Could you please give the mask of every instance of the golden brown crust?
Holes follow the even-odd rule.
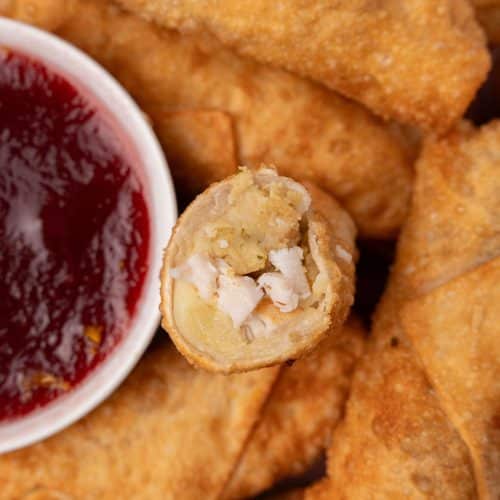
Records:
[[[413,146],[401,135],[397,126],[390,126],[377,119],[362,107],[310,82],[281,71],[239,57],[202,37],[182,36],[172,31],[155,29],[151,24],[119,11],[104,0],[75,0],[74,16],[66,13],[65,0],[51,0],[51,10],[67,15],[57,25],[57,34],[77,45],[105,66],[127,89],[156,125],[166,111],[202,109],[210,109],[228,113],[233,121],[239,163],[257,167],[262,163],[278,165],[282,174],[298,179],[310,179],[336,197],[354,218],[361,234],[367,237],[393,238],[406,215],[411,188]],[[15,0],[16,5],[27,11],[32,0]],[[41,19],[25,15],[20,18],[46,26]]]
[[[340,258],[336,255],[336,263],[341,267],[344,274],[349,275],[354,272],[354,266],[358,259],[358,252],[355,243],[357,232],[356,226],[349,215],[333,197],[320,188],[315,183],[305,181],[303,184],[312,197],[313,208],[320,213],[323,218],[327,221],[331,231],[331,239],[332,254],[336,245],[339,244],[352,255],[352,261],[350,262]]]
[[[217,498],[266,399],[279,371],[275,368],[227,377],[193,370],[171,345],[164,345],[145,357],[119,390],[106,402],[85,418],[57,435],[26,449],[0,456],[0,498],[37,500],[84,499],[114,500],[118,498],[144,500]]]
[[[489,59],[482,32],[475,20],[473,10],[467,0],[407,0],[403,3],[389,0],[377,2],[347,0],[333,3],[326,0],[305,3],[301,0],[282,2],[278,8],[265,0],[242,0],[225,3],[223,9],[216,0],[119,0],[120,4],[164,26],[187,32],[202,32],[206,29],[227,45],[261,62],[273,64],[321,82],[327,86],[363,103],[380,115],[443,132],[461,117],[489,70]]]
[[[500,166],[497,159],[500,146],[500,121],[495,121],[477,130],[465,122],[441,140],[428,139],[416,166],[418,178],[415,185],[411,212],[402,232],[398,246],[398,256],[393,280],[397,282],[401,292],[408,298],[425,292],[499,255],[500,251],[500,233],[498,229],[500,221]]]
[[[222,210],[229,194],[237,182],[237,176],[233,176],[211,186],[194,200],[178,220],[165,253],[161,276],[161,300],[162,324],[181,353],[194,365],[210,371],[232,373],[270,366],[301,356],[312,350],[328,334],[337,334],[346,319],[354,299],[355,249],[356,229],[350,218],[335,201],[325,202],[328,196],[318,188],[311,194],[313,198],[312,205],[303,217],[307,220],[309,238],[314,240],[322,268],[321,272],[326,287],[318,306],[317,311],[314,322],[301,321],[305,316],[298,311],[294,311],[295,319],[277,335],[270,335],[264,340],[254,340],[250,345],[242,340],[237,352],[223,354],[218,345],[209,338],[203,340],[191,338],[191,332],[180,330],[174,311],[175,298],[174,287],[175,281],[170,274],[170,270],[179,264],[178,259],[183,246],[192,238],[193,228],[205,223],[209,215]],[[344,249],[350,254],[351,260],[347,262],[337,249],[337,245],[345,245]],[[264,169],[251,172],[252,179],[263,175]],[[274,176],[279,182],[288,181],[284,177]],[[300,337],[294,335],[300,323]],[[319,203],[314,200],[315,192]]]
[[[51,31],[58,29],[70,16],[74,14],[74,11],[77,6],[77,0],[28,0],[24,1],[10,0],[0,0],[0,15],[7,16],[19,19],[27,23],[35,25],[43,29]]]
[[[499,486],[498,429],[496,419],[498,412],[498,306],[498,272],[500,204],[500,122],[494,122],[478,130],[465,123],[441,140],[429,139],[417,164],[417,176],[411,212],[400,238],[396,261],[387,290],[376,314],[373,333],[367,352],[355,372],[345,420],[337,427],[329,454],[328,471],[329,479],[309,492],[307,498],[372,499],[399,498],[497,498]],[[401,328],[400,313],[405,328]]]
[[[225,488],[222,497],[226,499],[248,498],[261,492],[283,479],[303,474],[316,462],[329,443],[332,431],[343,415],[345,401],[348,395],[354,364],[361,354],[364,346],[365,332],[359,321],[352,317],[343,327],[339,335],[330,335],[309,355],[296,361],[291,367],[283,366],[281,373],[262,412],[259,422],[252,433],[227,486]]]
[[[480,498],[500,498],[500,282],[500,258],[496,258],[421,297],[407,303],[401,312],[402,324],[439,396],[450,420],[458,430],[467,444],[473,459],[477,488]]]
[[[306,495],[307,499],[333,498],[343,500],[396,498],[450,500],[475,498],[475,484],[468,450],[444,413],[434,392],[408,343],[394,320],[399,306],[393,299],[386,298],[385,303],[379,311],[379,324],[375,327],[368,351],[359,364],[355,372],[345,418],[334,432],[332,446],[328,453],[328,480],[314,488]]]

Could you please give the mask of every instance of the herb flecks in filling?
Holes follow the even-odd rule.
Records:
[[[303,217],[311,202],[309,194],[301,185],[292,181],[284,182],[279,181],[257,184],[249,171],[244,170],[235,179],[229,196],[227,209],[216,219],[206,224],[195,234],[192,253],[186,260],[170,271],[171,278],[191,283],[196,289],[200,297],[230,317],[234,328],[240,329],[246,341],[250,342],[257,336],[269,330],[269,319],[259,314],[259,304],[269,300],[280,313],[290,313],[301,307],[311,295],[310,283],[314,280],[317,270],[310,256],[307,238],[307,225]]]

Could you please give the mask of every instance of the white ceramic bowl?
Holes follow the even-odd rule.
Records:
[[[159,323],[159,277],[163,250],[167,243],[177,215],[175,192],[164,156],[154,134],[134,101],[112,77],[94,61],[77,49],[53,35],[24,24],[0,17],[0,45],[18,51],[41,61],[64,76],[76,87],[88,92],[111,113],[135,150],[141,162],[146,199],[148,203],[150,223],[150,246],[149,265],[142,292],[131,326],[125,336],[112,352],[85,380],[66,395],[60,397],[46,406],[23,417],[0,424],[0,453],[26,446],[54,434],[83,416],[98,405],[121,383],[137,362],[149,343]]]

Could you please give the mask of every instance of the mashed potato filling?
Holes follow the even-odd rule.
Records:
[[[307,301],[311,296],[311,285],[317,273],[314,260],[310,258],[307,237],[307,224],[303,217],[311,203],[310,196],[303,186],[288,179],[284,182],[255,182],[250,172],[244,170],[238,175],[227,200],[227,206],[219,215],[199,228],[193,236],[190,255],[182,262],[170,270],[170,276],[175,280],[192,284],[203,301],[229,317],[235,329],[242,331],[247,341],[272,330],[272,316],[261,313],[271,304],[281,313],[290,313],[307,305]]]

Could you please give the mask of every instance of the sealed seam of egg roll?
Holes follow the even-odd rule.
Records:
[[[334,431],[332,443],[327,455],[327,479],[306,492],[306,500],[337,498],[358,500],[370,498],[390,499],[395,498],[446,500],[469,499],[476,498],[474,474],[468,449],[445,414],[435,393],[397,321],[400,304],[395,293],[388,292],[378,310],[375,324],[366,353],[356,367],[344,419]]]
[[[163,325],[180,351],[194,364],[210,370],[226,372],[243,371],[271,365],[295,358],[313,349],[326,334],[335,335],[347,316],[354,295],[355,227],[347,213],[332,199],[317,188],[304,186],[286,177],[279,176],[274,169],[263,167],[255,171],[243,168],[238,174],[212,186],[196,198],[179,219],[166,251],[161,276],[162,313]]]
[[[0,498],[4,500],[23,499],[44,500],[67,499],[193,500],[218,498],[250,432],[257,420],[280,370],[275,367],[249,373],[224,376],[193,369],[172,345],[162,345],[142,359],[136,369],[110,398],[86,417],[56,435],[30,447],[0,456]]]
[[[498,266],[500,251],[500,122],[493,122],[477,130],[465,123],[441,140],[428,139],[417,165],[417,177],[410,215],[400,238],[396,260],[387,290],[376,314],[372,338],[366,354],[356,370],[345,419],[335,431],[328,463],[328,481],[308,492],[308,499],[322,498],[330,492],[345,498],[367,498],[379,495],[384,498],[497,499],[500,491],[500,429],[498,425],[500,368],[498,348]]]
[[[500,280],[500,258],[496,258],[474,270],[434,290],[424,297],[408,302],[401,312],[402,323],[429,377],[437,391],[450,419],[466,442],[474,461],[477,490],[481,498],[500,499]]]
[[[351,316],[339,334],[329,336],[316,347],[312,353],[294,362],[292,366],[283,366],[279,377],[261,414],[260,419],[250,436],[231,478],[224,490],[222,498],[229,499],[250,498],[262,492],[281,480],[302,475],[318,462],[329,444],[333,430],[343,415],[344,407],[350,387],[352,371],[364,348],[365,332],[359,320]]]
[[[414,145],[397,126],[385,124],[361,106],[308,81],[285,72],[239,57],[206,37],[182,35],[174,31],[157,29],[150,23],[122,12],[105,0],[51,0],[32,8],[33,0],[12,0],[17,7],[6,13],[0,2],[0,13],[15,15],[20,19],[54,31],[92,56],[110,71],[133,96],[151,118],[156,129],[161,131],[166,112],[190,110],[211,110],[224,112],[231,117],[235,139],[238,164],[258,167],[261,163],[277,165],[281,174],[300,180],[311,180],[334,196],[352,216],[363,237],[394,238],[406,214],[411,188]],[[170,141],[162,143],[168,159]],[[200,188],[198,184],[188,186],[190,191]]]
[[[403,2],[384,0],[377,2],[345,0],[318,0],[311,2],[288,0],[277,5],[266,0],[241,0],[224,2],[224,7],[216,0],[117,0],[125,7],[164,26],[187,32],[202,32],[206,30],[230,47],[263,63],[269,63],[313,79],[362,103],[380,115],[443,132],[461,117],[488,72],[489,60],[482,32],[475,19],[473,9],[467,0],[407,0]]]

